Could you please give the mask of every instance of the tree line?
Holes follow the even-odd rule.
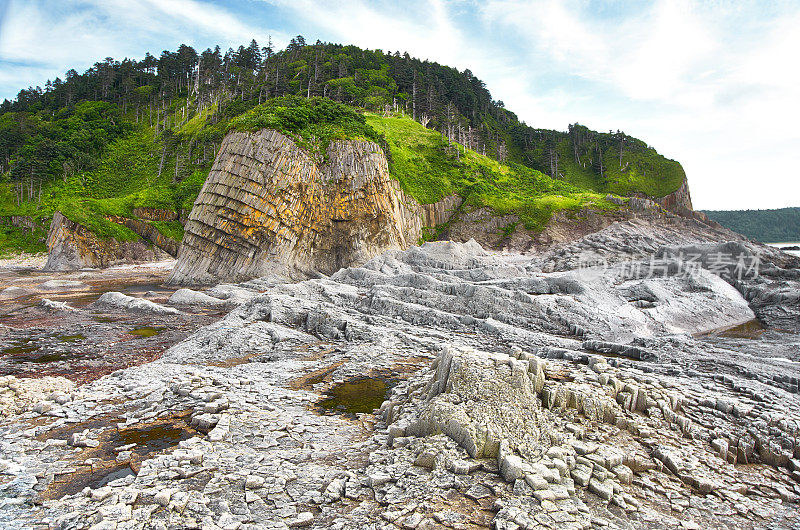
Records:
[[[800,207],[789,208],[762,210],[705,211],[709,218],[734,231],[754,240],[767,243],[786,242],[800,242]]]
[[[367,50],[352,46],[317,41],[311,45],[299,34],[283,49],[276,49],[270,37],[265,45],[255,41],[223,52],[219,46],[200,52],[184,44],[175,51],[163,51],[159,57],[148,54],[141,60],[104,58],[83,73],[72,70],[41,87],[22,89],[14,100],[0,103],[0,172],[17,185],[20,200],[30,200],[43,185],[91,168],[105,145],[137,127],[148,127],[162,146],[160,176],[166,159],[173,157],[176,180],[211,160],[224,131],[214,127],[269,99],[281,96],[319,96],[377,112],[402,112],[453,141],[503,162],[514,161],[563,179],[566,165],[578,165],[598,176],[602,186],[612,150],[622,169],[624,153],[647,148],[646,144],[620,133],[603,135],[576,124],[566,133],[528,127],[500,101],[495,101],[483,82],[469,70],[462,71],[395,51]],[[198,131],[182,132],[188,122],[197,116],[207,116],[206,125]]]

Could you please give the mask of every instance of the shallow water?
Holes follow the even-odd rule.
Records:
[[[12,362],[19,364],[28,362],[38,364],[42,364],[65,361],[71,360],[75,360],[82,357],[82,355],[77,353],[63,352],[55,352],[53,353],[45,353],[37,356],[19,357],[12,359]]]
[[[142,461],[164,451],[175,447],[183,441],[199,434],[186,423],[191,411],[183,411],[168,418],[138,427],[134,426],[118,430],[111,425],[119,418],[106,418],[58,432],[55,436],[63,439],[73,432],[79,432],[87,428],[106,428],[98,437],[100,444],[97,448],[87,449],[80,455],[81,460],[89,457],[99,459],[93,466],[77,465],[75,472],[59,476],[43,494],[44,498],[51,499],[78,493],[86,487],[99,488],[115,480],[135,475]],[[117,462],[117,457],[119,448],[132,445],[130,460]]]
[[[157,335],[167,328],[161,327],[158,328],[147,326],[144,327],[139,327],[132,330],[128,331],[128,334],[135,335],[143,338],[147,338],[152,337]]]
[[[109,442],[118,447],[135,444],[134,452],[146,454],[176,446],[180,442],[188,439],[195,435],[195,431],[189,429],[181,417],[177,417],[174,421],[162,423],[139,428],[128,428],[120,430],[110,438]]]
[[[86,336],[82,334],[75,334],[73,335],[63,334],[61,335],[57,335],[58,340],[61,342],[71,343],[80,341],[86,339]]]
[[[168,263],[156,267],[140,266],[69,272],[46,272],[32,269],[0,268],[0,376],[31,377],[62,376],[79,383],[91,381],[118,369],[152,361],[168,348],[194,331],[224,315],[221,309],[185,308],[180,315],[152,315],[112,308],[94,308],[89,305],[106,292],[116,291],[165,305],[175,289],[163,286],[170,268]],[[66,302],[78,311],[57,311],[38,307],[43,298]],[[5,295],[1,294],[6,287],[17,287]]]
[[[132,296],[153,299],[166,299],[177,289],[168,287],[162,283],[168,271],[158,274],[154,270],[144,271],[139,275],[123,277],[114,277],[110,275],[124,272],[107,269],[94,272],[89,276],[85,276],[81,273],[57,273],[34,270],[0,270],[0,291],[7,286],[19,287],[26,290],[18,296],[4,299],[5,311],[0,310],[2,314],[37,305],[43,298],[65,302],[76,308],[86,307],[94,302],[104,293],[115,291]],[[81,281],[86,285],[80,287],[70,286],[54,289],[41,288],[41,284],[52,279],[60,280],[65,279]]]
[[[10,362],[17,364],[30,362],[40,364],[76,359],[83,356],[83,352],[72,350],[68,345],[75,344],[85,340],[86,336],[82,334],[36,334],[26,337],[18,337],[7,341],[10,346],[0,349],[0,355],[7,357]]]
[[[1,355],[7,355],[12,356],[23,355],[35,352],[39,350],[40,346],[37,342],[35,337],[21,337],[23,338],[14,339],[8,342],[12,345],[0,350]]]
[[[800,247],[800,242],[779,242],[777,243],[767,243],[767,245],[777,248],[781,249],[782,251],[792,255],[800,257],[800,250],[783,250],[784,247]]]
[[[389,387],[384,380],[377,378],[365,378],[345,382],[335,385],[326,392],[327,397],[318,402],[319,407],[331,412],[351,414],[362,413],[372,413],[375,409],[379,408],[385,399]]]
[[[755,339],[761,336],[761,335],[766,329],[760,321],[756,319],[747,322],[720,332],[719,335],[723,337],[738,338],[744,338]]]
[[[702,337],[717,337],[741,339],[758,339],[767,329],[759,320],[754,319],[735,326],[716,329],[699,334]]]
[[[800,361],[800,335],[789,331],[770,328],[765,328],[758,320],[753,320],[735,327],[713,331],[696,338],[708,343],[741,352],[752,356],[756,359],[784,359],[794,362]]]
[[[125,465],[116,467],[109,471],[103,470],[104,474],[87,482],[88,487],[95,489],[101,488],[114,481],[129,476],[134,476],[137,474],[128,466]]]

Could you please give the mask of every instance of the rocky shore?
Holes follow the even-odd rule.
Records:
[[[201,327],[218,319],[227,311],[224,307],[196,309],[181,304],[180,295],[174,299],[175,307],[161,308],[173,296],[176,290],[162,285],[174,262],[170,261],[112,267],[105,269],[86,269],[73,272],[46,272],[33,267],[26,260],[14,265],[0,265],[0,375],[24,378],[48,376],[64,377],[79,384],[94,380],[119,369],[151,361],[157,358],[167,349]]]
[[[438,242],[382,254],[361,266],[295,284],[268,278],[214,287],[202,293],[184,289],[159,299],[110,293],[69,314],[99,310],[173,318],[210,311],[231,311],[179,341],[153,361],[122,369],[80,386],[64,378],[0,378],[0,526],[7,528],[195,528],[220,529],[291,528],[799,528],[800,515],[800,301],[800,259],[742,240],[693,220],[676,219],[670,225],[628,220],[533,257],[485,252],[477,243]]]

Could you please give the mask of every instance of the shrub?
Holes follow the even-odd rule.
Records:
[[[275,129],[293,138],[299,145],[312,153],[323,157],[329,143],[334,140],[349,139],[360,139],[380,142],[380,135],[368,124],[363,116],[350,107],[335,102],[325,98],[304,98],[293,96],[287,96],[270,100],[231,120],[229,129],[244,131],[256,131],[262,129]]]

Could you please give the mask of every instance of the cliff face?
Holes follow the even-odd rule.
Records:
[[[68,219],[59,212],[55,212],[47,238],[48,260],[45,266],[45,270],[61,271],[66,270],[74,270],[86,267],[106,267],[121,263],[151,261],[165,257],[164,253],[142,240],[130,241],[118,241],[114,239],[105,239],[99,238],[87,228]]]
[[[652,201],[665,209],[686,217],[697,217],[694,212],[688,185],[688,179],[684,178],[683,182],[677,190],[662,197],[653,197],[640,192],[633,193],[631,196],[639,199],[644,199]]]
[[[461,200],[452,196],[432,205],[421,205],[403,193],[397,181],[391,178],[384,153],[375,143],[363,141],[334,141],[327,147],[327,163],[319,164],[287,137],[271,129],[254,133],[231,132],[224,140],[213,166],[188,219],[177,263],[168,282],[179,284],[198,284],[247,279],[272,274],[295,277],[332,273],[343,267],[359,265],[388,249],[403,249],[418,242],[424,227],[444,223]]]
[[[693,210],[691,198],[688,185],[688,180],[685,179],[679,189],[663,197],[653,199],[659,204],[665,208],[671,210],[681,210],[679,209]]]
[[[179,246],[178,242],[161,234],[154,226],[142,220],[116,216],[110,216],[106,218],[111,221],[125,226],[144,239],[168,254],[173,257],[177,256]],[[158,212],[162,210],[154,210]]]

